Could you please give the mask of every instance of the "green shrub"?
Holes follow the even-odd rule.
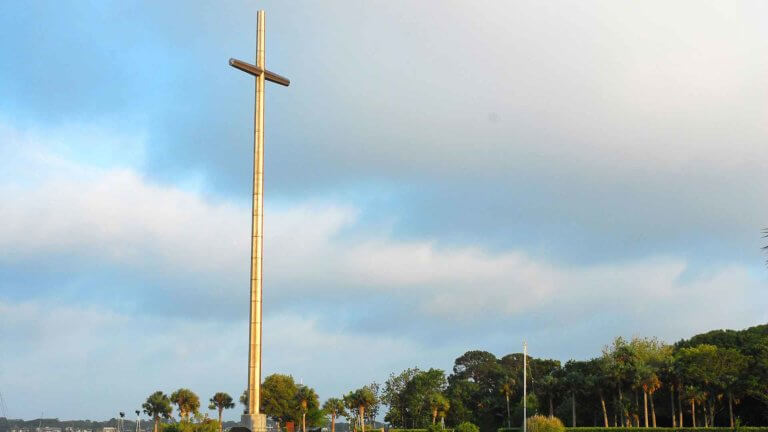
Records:
[[[470,422],[462,422],[455,428],[455,432],[479,432],[479,427]]]
[[[565,428],[565,432],[638,432],[642,430],[642,432],[730,432],[733,430],[728,427],[699,427],[695,428],[689,427],[678,427],[674,428],[668,427],[644,428],[608,427],[610,428],[600,427],[569,427]],[[739,427],[738,432],[768,432],[768,427]]]
[[[392,428],[387,431],[390,432],[426,432],[429,430],[427,429],[398,429]],[[446,429],[440,429],[440,425],[433,425],[437,427],[436,431],[445,432],[454,432],[454,429],[444,428]],[[366,432],[368,432],[368,429],[366,429]],[[632,431],[635,432],[639,432],[637,431]]]
[[[388,431],[389,432],[426,432],[426,429],[395,429],[393,428]]]
[[[431,424],[433,425],[429,425],[426,429],[426,432],[442,432],[442,429],[440,425],[438,424]]]
[[[566,429],[561,420],[556,417],[551,417],[540,415],[535,415],[527,419],[527,432],[565,432]]]
[[[161,424],[160,431],[163,432],[218,432],[219,426],[217,421],[209,419],[206,419],[198,423],[194,423],[187,421],[183,421],[178,423],[166,424]]]

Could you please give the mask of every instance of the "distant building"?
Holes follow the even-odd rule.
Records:
[[[117,428],[115,427],[103,427],[102,430],[102,432],[117,432]]]

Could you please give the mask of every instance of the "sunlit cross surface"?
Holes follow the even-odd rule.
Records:
[[[236,59],[230,59],[230,65],[254,76],[256,81],[255,90],[254,134],[253,200],[251,246],[249,344],[247,410],[243,417],[243,423],[252,431],[266,431],[266,417],[260,413],[260,399],[262,335],[262,269],[263,247],[263,204],[264,130],[264,91],[265,81],[270,81],[285,86],[291,84],[288,79],[267,70],[265,66],[265,11],[258,11],[257,20],[257,43],[256,66]]]

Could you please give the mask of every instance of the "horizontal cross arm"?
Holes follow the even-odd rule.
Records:
[[[266,72],[263,69],[251,64],[232,58],[229,61],[230,66],[234,67],[242,71],[250,74],[256,76],[263,74],[266,80],[285,86],[289,86],[290,80],[282,76],[267,70]]]

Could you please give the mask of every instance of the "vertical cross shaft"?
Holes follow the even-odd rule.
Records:
[[[262,279],[263,235],[263,179],[264,157],[264,99],[265,73],[255,76],[254,145],[252,222],[251,265],[249,348],[248,379],[248,414],[260,414],[261,355],[262,351]],[[266,70],[265,63],[265,12],[260,10],[257,17],[257,39],[256,66],[262,70]]]
[[[257,20],[257,39],[256,66],[236,59],[229,59],[229,65],[255,77],[254,142],[253,187],[251,247],[250,290],[249,347],[248,370],[247,411],[242,418],[242,423],[253,432],[266,432],[266,416],[260,412],[260,390],[262,366],[262,314],[263,304],[262,299],[263,265],[263,202],[264,138],[264,114],[265,80],[285,86],[290,86],[290,80],[265,68],[265,11],[258,11]]]

